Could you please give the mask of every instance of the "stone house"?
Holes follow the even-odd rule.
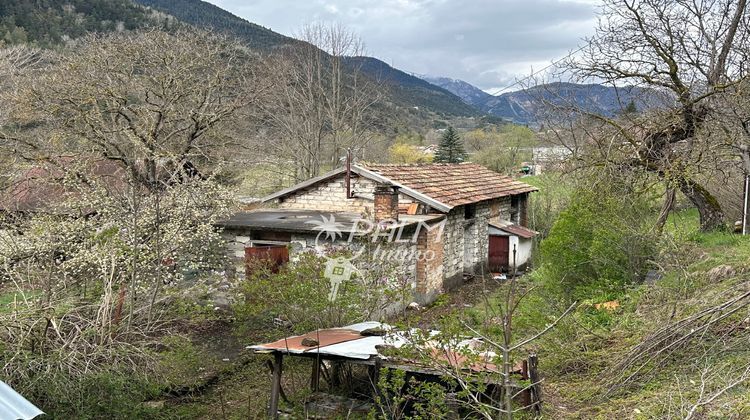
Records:
[[[530,256],[531,239],[536,233],[527,228],[528,197],[536,188],[472,163],[455,164],[419,164],[415,165],[373,164],[352,165],[349,170],[340,168],[269,195],[262,200],[268,207],[238,214],[220,224],[242,271],[244,259],[274,249],[282,254],[314,248],[327,240],[356,250],[362,247],[351,238],[366,236],[388,243],[388,250],[376,249],[385,258],[397,260],[402,274],[413,281],[414,299],[422,303],[431,302],[440,293],[461,284],[465,277],[507,271],[512,268],[514,247],[516,251],[516,265],[523,266]]]

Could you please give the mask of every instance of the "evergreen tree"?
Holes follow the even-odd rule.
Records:
[[[434,162],[441,163],[460,163],[464,161],[467,156],[464,147],[463,142],[456,131],[450,125],[443,135],[441,139],[434,157]]]
[[[631,100],[627,105],[623,112],[626,114],[634,114],[638,112],[637,106],[633,100]]]

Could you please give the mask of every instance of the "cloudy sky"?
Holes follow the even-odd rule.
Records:
[[[250,21],[292,37],[304,24],[318,21],[342,23],[360,35],[365,43],[368,53],[404,71],[435,76],[443,76],[465,80],[489,92],[496,91],[566,55],[581,44],[581,38],[593,34],[597,0],[207,0],[212,3]]]

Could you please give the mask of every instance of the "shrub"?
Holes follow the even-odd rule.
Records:
[[[114,370],[110,372],[100,372],[76,377],[60,374],[52,376],[48,375],[29,382],[25,385],[21,384],[18,388],[29,399],[45,411],[44,419],[115,419],[154,418],[158,416],[158,410],[147,406],[144,402],[158,395],[159,387],[144,376],[119,373]]]
[[[386,309],[403,300],[410,290],[409,278],[404,278],[386,265],[372,265],[354,274],[351,280],[343,282],[339,287],[336,299],[332,303],[329,299],[331,281],[324,275],[327,259],[308,252],[301,252],[296,260],[285,265],[276,274],[266,267],[255,267],[252,275],[241,285],[245,301],[237,306],[236,312],[240,320],[254,323],[275,320],[277,325],[282,323],[300,333],[320,328],[338,327],[358,322],[368,321],[382,317]]]
[[[614,193],[585,190],[578,190],[573,196],[570,205],[562,212],[552,228],[549,235],[541,244],[542,268],[539,278],[552,290],[560,292],[571,300],[597,299],[610,300],[622,293],[628,285],[641,280],[649,268],[650,261],[656,255],[658,238],[651,230],[650,208],[646,202],[627,195],[618,196]]]

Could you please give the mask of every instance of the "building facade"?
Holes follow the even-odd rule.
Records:
[[[321,245],[322,234],[328,227],[336,230],[336,244],[357,250],[361,243],[350,239],[360,236],[376,237],[378,242],[387,243],[393,255],[399,255],[402,275],[412,277],[415,301],[428,304],[441,293],[462,284],[465,278],[510,270],[513,262],[512,253],[515,245],[517,266],[522,266],[529,257],[527,242],[535,233],[526,228],[528,196],[535,188],[475,164],[459,164],[379,165],[352,165],[349,170],[342,168],[285,189],[264,198],[267,208],[238,214],[222,224],[233,254],[237,257],[239,274],[248,248],[286,247],[292,254]]]

